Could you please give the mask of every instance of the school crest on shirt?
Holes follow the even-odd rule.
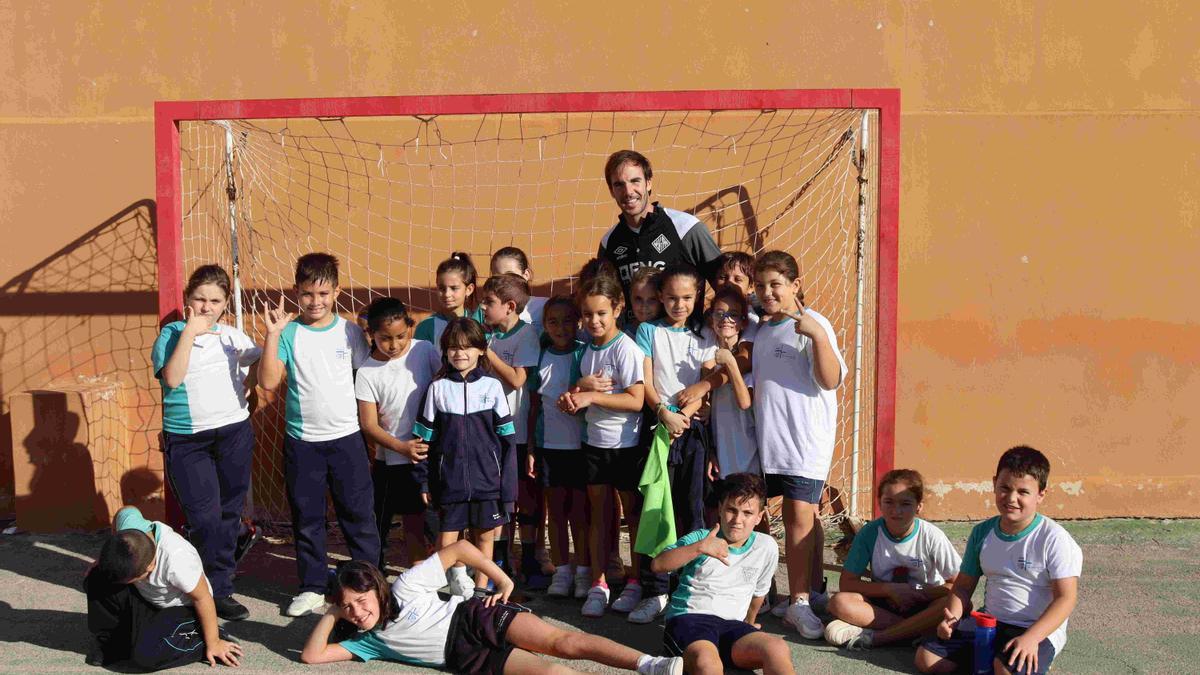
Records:
[[[1031,560],[1022,556],[1017,559],[1017,567],[1023,570],[1036,573],[1042,569],[1042,565],[1038,561]]]
[[[744,583],[752,583],[756,581],[759,576],[761,571],[760,567],[754,566],[744,566],[740,568]]]
[[[795,360],[796,356],[795,351],[781,345],[776,347],[773,352],[773,356],[778,359]]]
[[[337,348],[334,353],[336,360],[344,360],[348,359],[350,354],[350,350],[346,348]]]

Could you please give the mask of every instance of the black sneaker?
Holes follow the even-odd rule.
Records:
[[[235,621],[246,619],[249,615],[249,610],[231,596],[214,599],[217,615],[221,618],[226,620]]]
[[[248,520],[244,520],[245,531],[238,536],[235,549],[234,560],[236,565],[247,554],[252,547],[262,536],[260,531],[254,523]]]
[[[98,639],[92,637],[90,641],[89,649],[85,657],[85,664],[92,666],[102,666],[107,663],[107,659],[105,655],[103,646]]]

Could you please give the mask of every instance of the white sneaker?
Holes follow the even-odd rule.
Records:
[[[637,624],[647,624],[653,622],[665,611],[668,600],[668,596],[664,594],[643,599],[629,615],[628,621]]]
[[[602,617],[608,605],[610,592],[608,588],[599,585],[595,585],[588,591],[587,598],[581,609],[581,614],[586,617],[595,618]]]
[[[642,599],[642,588],[640,584],[636,583],[627,583],[619,596],[612,606],[613,611],[624,613],[629,613],[637,606]]]
[[[549,585],[547,589],[547,595],[554,597],[566,597],[570,596],[573,589],[573,571],[570,565],[563,565],[556,568]]]
[[[827,643],[831,645],[840,647],[847,644],[850,640],[862,633],[864,628],[850,624],[844,621],[835,619],[825,626],[824,633],[824,637]]]
[[[448,590],[450,594],[470,599],[474,595],[475,585],[465,568],[455,567],[451,567],[448,572]]]
[[[637,668],[637,672],[642,675],[683,675],[683,657],[651,657]]]
[[[809,604],[815,613],[826,613],[829,600],[829,595],[824,592],[811,591],[809,595]]]
[[[293,598],[290,603],[285,612],[287,616],[293,617],[297,617],[320,611],[325,606],[325,599],[321,594],[314,592],[303,592]]]
[[[591,576],[590,567],[577,567],[575,572],[574,581],[574,597],[578,599],[582,599],[586,598],[591,587]]]
[[[796,629],[804,638],[813,640],[822,638],[824,631],[824,625],[813,612],[806,599],[802,598],[794,602],[788,607],[783,621]]]
[[[778,618],[784,618],[791,603],[790,597],[786,596],[777,601],[770,611],[772,615]]]

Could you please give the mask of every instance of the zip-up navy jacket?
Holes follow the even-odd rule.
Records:
[[[413,433],[430,444],[428,478],[431,494],[436,503],[449,503],[496,500],[506,503],[515,502],[517,487],[517,462],[514,439],[514,426],[501,382],[477,367],[464,378],[457,370],[431,383],[425,394]]]

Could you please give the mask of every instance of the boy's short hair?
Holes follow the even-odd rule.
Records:
[[[892,484],[901,483],[905,485],[908,491],[912,492],[918,504],[923,502],[923,477],[918,471],[910,469],[894,469],[884,474],[877,487],[876,494],[877,499],[881,498],[883,491],[885,487]]]
[[[1029,446],[1016,446],[1004,452],[998,462],[995,477],[998,477],[1001,471],[1006,470],[1013,476],[1030,476],[1037,479],[1039,486],[1039,491],[1045,491],[1050,471],[1050,463],[1043,453]]]
[[[720,504],[727,499],[733,499],[735,504],[753,498],[758,499],[761,508],[765,508],[766,504],[767,492],[765,481],[762,477],[756,474],[742,472],[729,475],[719,482],[715,488],[716,503]]]
[[[303,255],[297,261],[295,272],[295,285],[298,287],[306,283],[315,283],[328,282],[336,289],[339,285],[338,275],[339,271],[339,263],[336,257],[327,253],[314,252]]]
[[[139,530],[130,529],[116,532],[105,541],[99,555],[97,563],[97,572],[111,583],[128,583],[146,572],[155,554],[155,544],[148,534]]]
[[[721,254],[717,259],[714,268],[718,271],[731,267],[740,269],[748,277],[753,278],[754,263],[754,259],[750,254],[740,251],[728,251]]]
[[[489,277],[483,287],[484,294],[493,294],[502,302],[513,302],[518,313],[524,310],[530,296],[530,290],[528,282],[520,275],[511,272]]]

